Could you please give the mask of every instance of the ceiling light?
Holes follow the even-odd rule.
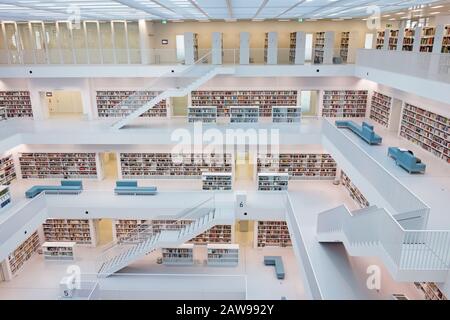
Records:
[[[433,9],[442,8],[443,6],[444,5],[440,5],[431,7]]]
[[[432,12],[429,14],[433,15],[438,14],[441,12]]]
[[[232,18],[228,19],[225,19],[225,22],[235,22],[238,20],[235,18],[230,19]]]
[[[264,19],[259,18],[256,18],[252,19],[252,21],[256,22],[260,22],[264,20]]]
[[[390,17],[389,13],[388,15],[384,15],[381,17]]]
[[[287,19],[278,19],[279,22],[288,22],[291,20]]]

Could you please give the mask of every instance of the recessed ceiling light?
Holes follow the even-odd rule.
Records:
[[[429,14],[434,15],[439,14],[441,12],[432,12]]]
[[[393,18],[388,19],[391,21],[395,21],[397,19]]]
[[[397,15],[401,15],[406,13],[404,12],[403,12],[394,13]]]
[[[287,19],[278,19],[279,22],[288,22],[291,20]]]
[[[390,17],[392,15],[387,14],[389,15],[384,15],[381,17]]]
[[[433,9],[442,8],[443,6],[444,5],[440,5],[431,7]]]

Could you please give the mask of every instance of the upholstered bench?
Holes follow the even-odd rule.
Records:
[[[382,138],[374,132],[374,127],[371,125],[363,121],[362,126],[360,126],[352,121],[347,121],[337,120],[336,122],[335,120],[335,125],[339,128],[346,128],[352,131],[353,132],[370,145],[379,144],[382,142]]]
[[[29,189],[25,192],[26,198],[33,198],[42,192],[49,194],[77,194],[82,192],[83,188],[82,181],[78,180],[62,180],[60,186],[46,186],[42,185],[34,186]]]
[[[275,272],[278,279],[283,279],[285,278],[285,274],[284,267],[281,256],[265,256],[264,259],[264,264],[267,266],[274,266],[275,268]]]
[[[422,163],[420,159],[414,156],[413,152],[409,150],[401,149],[397,147],[388,147],[388,155],[395,160],[396,164],[404,169],[409,173],[425,173],[426,165]]]
[[[135,180],[119,180],[121,181],[116,181],[116,186],[114,190],[115,194],[120,195],[155,195],[157,192],[157,187],[152,186],[146,187],[138,187],[137,181]]]

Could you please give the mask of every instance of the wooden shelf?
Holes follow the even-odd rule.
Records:
[[[286,221],[257,221],[257,247],[287,247],[292,246],[291,240]]]
[[[354,199],[358,204],[361,208],[367,207],[370,205],[366,198],[363,195],[359,190],[352,182],[348,176],[346,175],[344,171],[341,171],[341,182],[343,186],[347,189],[352,199]]]
[[[9,155],[3,158],[0,158],[0,185],[8,185],[17,177],[16,174],[13,160],[12,155]]]
[[[372,99],[371,98],[370,118],[387,128],[389,126],[389,122],[392,104],[392,98],[386,95],[382,94],[378,92],[373,92]]]
[[[159,94],[162,93],[155,91],[97,91],[96,96],[97,108],[99,117],[125,117],[135,110],[139,108],[150,101]],[[142,117],[167,117],[167,104],[166,100],[163,100],[146,112],[140,116]]]
[[[6,110],[7,118],[28,117],[33,117],[30,95],[30,91],[0,91],[0,108],[5,108]]]
[[[315,180],[335,180],[337,164],[329,154],[287,154],[271,155],[272,154],[263,155],[259,154],[257,161],[257,173],[264,173],[272,172],[279,173],[288,173],[290,178],[296,180],[304,180],[308,179]]]
[[[95,153],[21,153],[19,156],[20,165],[23,179],[37,178],[41,179],[46,178],[59,178],[63,179],[70,178],[97,178],[96,155]]]
[[[12,276],[16,275],[18,271],[22,268],[26,261],[27,261],[39,250],[40,246],[40,241],[39,236],[37,231],[36,231],[28,238],[8,256],[8,261],[11,273]]]
[[[337,91],[325,90],[323,94],[323,98],[322,117],[365,117],[366,115],[367,102],[368,92],[367,90],[343,90]]]
[[[47,219],[43,226],[44,236],[46,242],[75,242],[81,245],[89,245],[94,246],[96,245],[95,234],[95,228],[92,220],[88,219]]]
[[[445,117],[418,107],[405,103],[402,116],[400,132],[400,136],[414,143],[448,163],[450,163],[450,144],[449,135],[450,119]]]

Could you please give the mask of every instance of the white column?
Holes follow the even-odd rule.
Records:
[[[191,65],[195,63],[194,43],[194,39],[195,35],[193,32],[188,32],[184,33],[184,38],[185,58],[185,64],[187,65]]]
[[[240,64],[249,64],[250,51],[250,42],[249,44],[250,38],[250,33],[248,32],[241,32],[240,35],[240,45],[239,49],[240,53]]]
[[[389,42],[391,29],[385,29],[384,39],[384,43],[382,49],[383,50],[388,50],[389,46]]]
[[[220,32],[213,32],[212,35],[212,46],[211,44],[212,52],[212,64],[217,65],[223,64],[222,63],[222,33]]]
[[[273,65],[277,64],[278,48],[278,39],[277,32],[269,32],[268,34],[268,38],[267,57],[267,64]]]
[[[333,62],[335,33],[334,31],[326,31],[325,34],[324,45],[324,49],[323,64],[332,64]]]
[[[147,24],[145,20],[143,19],[139,19],[138,21],[139,37],[140,48],[141,64],[149,64],[149,44],[148,33]]]
[[[43,100],[40,94],[40,90],[39,88],[35,86],[33,81],[37,81],[32,79],[28,79],[28,90],[30,93],[30,97],[32,109],[33,117],[34,120],[42,120],[47,118],[48,116],[48,111],[43,104]]]
[[[413,48],[413,52],[420,52],[421,39],[422,33],[422,27],[417,27],[416,29],[415,27],[414,39]]]
[[[445,28],[445,26],[443,25],[437,25],[435,31],[434,41],[432,53],[441,53],[442,47],[443,39]]]
[[[305,61],[305,53],[306,39],[305,32],[296,32],[296,38],[295,57],[295,64],[298,64],[303,65]]]
[[[399,30],[397,46],[397,51],[402,51],[404,39],[405,33],[406,23],[405,25],[405,20],[402,20],[399,26]]]
[[[90,79],[87,79],[83,81],[83,85],[81,89],[81,97],[82,101],[83,113],[87,118],[89,120],[93,120],[94,118],[94,113],[93,109],[95,105],[96,104],[93,104],[94,99],[91,98],[91,90]]]

